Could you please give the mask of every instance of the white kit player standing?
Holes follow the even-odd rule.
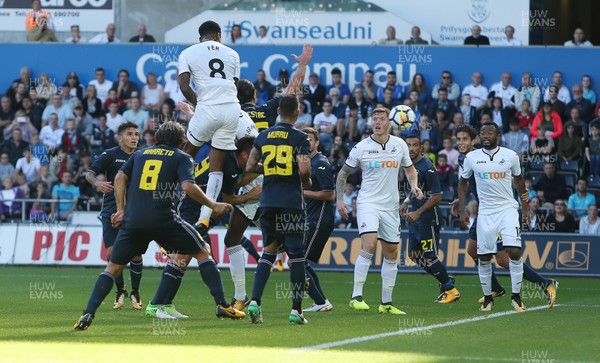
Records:
[[[195,108],[194,115],[188,125],[187,136],[188,142],[183,149],[193,157],[204,143],[211,141],[211,147],[209,157],[209,176],[206,193],[211,198],[216,199],[221,191],[223,180],[223,165],[228,151],[236,150],[235,141],[241,109],[237,97],[237,82],[240,76],[240,61],[238,53],[232,49],[220,43],[221,37],[221,28],[215,21],[206,21],[199,26],[200,43],[187,48],[180,54],[178,67],[179,71],[178,81],[181,91],[186,98]],[[201,210],[200,219],[196,226],[202,234],[208,229],[209,221],[212,210],[204,206]],[[190,86],[190,78],[194,81],[197,91],[197,95]]]
[[[498,126],[492,122],[485,122],[480,129],[480,137],[483,148],[471,151],[465,157],[458,191],[459,195],[459,213],[464,224],[468,225],[469,217],[465,210],[465,205],[468,188],[468,179],[474,174],[479,198],[479,209],[477,219],[477,253],[479,257],[478,271],[481,284],[485,297],[480,311],[490,311],[493,305],[491,278],[492,274],[491,258],[497,253],[497,241],[499,237],[509,257],[509,269],[511,278],[512,292],[511,304],[516,311],[524,313],[525,309],[520,297],[520,293],[523,276],[523,262],[521,256],[521,230],[518,209],[518,204],[514,197],[512,184],[513,180],[521,199],[523,219],[528,221],[528,193],[525,186],[518,156],[513,150],[498,146],[498,140],[500,133]]]
[[[370,309],[361,296],[377,241],[380,239],[384,257],[381,269],[382,281],[382,295],[379,313],[399,315],[405,313],[392,305],[392,294],[398,271],[397,261],[400,236],[399,196],[398,181],[400,169],[404,167],[412,192],[421,200],[424,196],[418,185],[417,172],[411,161],[407,144],[400,138],[390,135],[389,110],[385,108],[377,108],[372,112],[373,126],[373,135],[357,144],[351,151],[348,158],[339,173],[336,184],[337,209],[341,216],[346,219],[348,208],[343,199],[343,189],[349,175],[359,166],[362,170],[362,183],[357,199],[357,218],[362,244],[362,249],[355,263],[354,276],[354,287],[350,305],[352,309],[365,311]]]

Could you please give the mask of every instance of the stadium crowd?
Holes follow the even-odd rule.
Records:
[[[332,69],[332,84],[321,84],[318,74],[310,74],[308,83],[298,95],[301,101],[302,113],[296,126],[300,128],[312,126],[320,131],[321,151],[329,158],[335,175],[340,170],[352,146],[371,134],[370,110],[380,106],[391,108],[400,104],[409,105],[415,112],[418,121],[405,133],[418,132],[423,140],[423,153],[433,161],[439,171],[445,202],[456,198],[458,158],[454,129],[463,123],[476,127],[486,121],[493,121],[503,130],[502,145],[518,153],[526,170],[532,211],[535,216],[531,228],[538,231],[587,232],[600,230],[595,204],[600,192],[600,106],[587,75],[569,89],[562,81],[562,73],[554,72],[552,85],[543,91],[533,83],[531,73],[523,72],[519,87],[513,87],[511,74],[503,73],[499,81],[486,87],[479,72],[473,72],[471,85],[459,85],[452,81],[452,73],[444,70],[438,82],[428,82],[422,74],[416,73],[408,87],[399,85],[394,72],[388,72],[386,85],[378,86],[373,82],[373,72],[365,72],[363,80],[351,90],[344,82],[340,69]],[[186,123],[188,118],[175,107],[183,98],[175,82],[160,85],[152,73],[147,74],[147,84],[139,85],[129,79],[129,72],[123,68],[114,82],[107,79],[103,68],[96,68],[95,79],[82,82],[76,72],[68,72],[64,83],[56,82],[47,73],[39,73],[35,79],[26,66],[7,88],[0,101],[0,177],[3,187],[0,197],[0,220],[21,219],[24,212],[29,220],[43,220],[47,214],[67,219],[74,210],[99,210],[102,196],[85,181],[85,169],[105,149],[116,146],[115,132],[121,123],[131,121],[138,125],[141,136],[140,148],[154,144],[154,133],[160,123],[168,119]],[[262,69],[257,71],[255,85],[259,104],[277,95],[289,80],[289,71],[282,69],[275,84],[268,82]],[[362,181],[357,173],[346,186],[344,198],[351,209]],[[21,204],[10,200],[24,198],[59,199],[57,215],[51,202],[28,203],[24,211]],[[337,225],[341,228],[357,228],[351,212],[348,222],[338,216]],[[459,228],[460,224],[446,214],[445,226]]]

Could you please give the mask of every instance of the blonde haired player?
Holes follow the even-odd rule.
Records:
[[[370,309],[362,295],[372,257],[378,240],[381,242],[384,257],[381,270],[382,282],[382,295],[379,313],[399,315],[405,313],[392,305],[392,295],[397,273],[398,246],[400,239],[400,227],[398,178],[401,167],[404,168],[412,191],[420,200],[424,196],[418,185],[417,171],[412,164],[407,145],[403,139],[389,134],[389,110],[385,108],[377,108],[372,111],[373,135],[359,142],[351,151],[348,158],[338,175],[336,184],[337,210],[343,218],[347,219],[348,206],[343,202],[343,191],[347,178],[357,166],[362,169],[362,183],[357,199],[357,218],[362,244],[362,249],[355,263],[354,276],[354,286],[351,300],[349,304],[352,309],[366,311]]]

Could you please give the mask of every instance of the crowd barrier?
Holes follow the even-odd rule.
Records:
[[[89,266],[102,266],[106,264],[106,257],[102,242],[102,229],[99,224],[93,225],[63,224],[54,225],[42,224],[0,224],[0,265]],[[553,276],[600,276],[600,237],[571,234],[539,234],[523,234],[523,258],[536,271]],[[352,271],[356,259],[361,249],[361,242],[356,230],[335,230],[323,252],[319,266],[320,270],[339,271]],[[447,231],[441,233],[439,244],[439,256],[451,273],[461,273],[476,274],[475,262],[467,255],[467,233]],[[225,228],[217,227],[209,232],[212,242],[213,256],[220,267],[229,267],[229,258],[224,244]],[[423,271],[407,258],[407,233],[403,231],[399,257],[400,273],[422,273]],[[152,242],[143,257],[145,267],[163,267],[167,260],[156,243]],[[250,228],[245,234],[252,242],[260,254],[262,251],[262,237],[258,229]],[[379,270],[382,260],[382,251],[378,246],[373,260],[372,271]],[[256,262],[252,257],[246,256],[246,267],[256,268]]]

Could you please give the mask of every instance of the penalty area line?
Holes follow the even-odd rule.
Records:
[[[290,352],[297,353],[322,349],[327,349],[352,344],[388,337],[405,335],[442,328],[460,325],[485,320],[510,315],[517,314],[517,312],[513,310],[484,315],[437,324],[400,330],[396,331],[347,339],[339,341],[310,346],[294,349]],[[533,311],[545,309],[549,309],[546,305],[529,308],[526,311]],[[554,306],[557,307],[561,305],[557,304]]]

